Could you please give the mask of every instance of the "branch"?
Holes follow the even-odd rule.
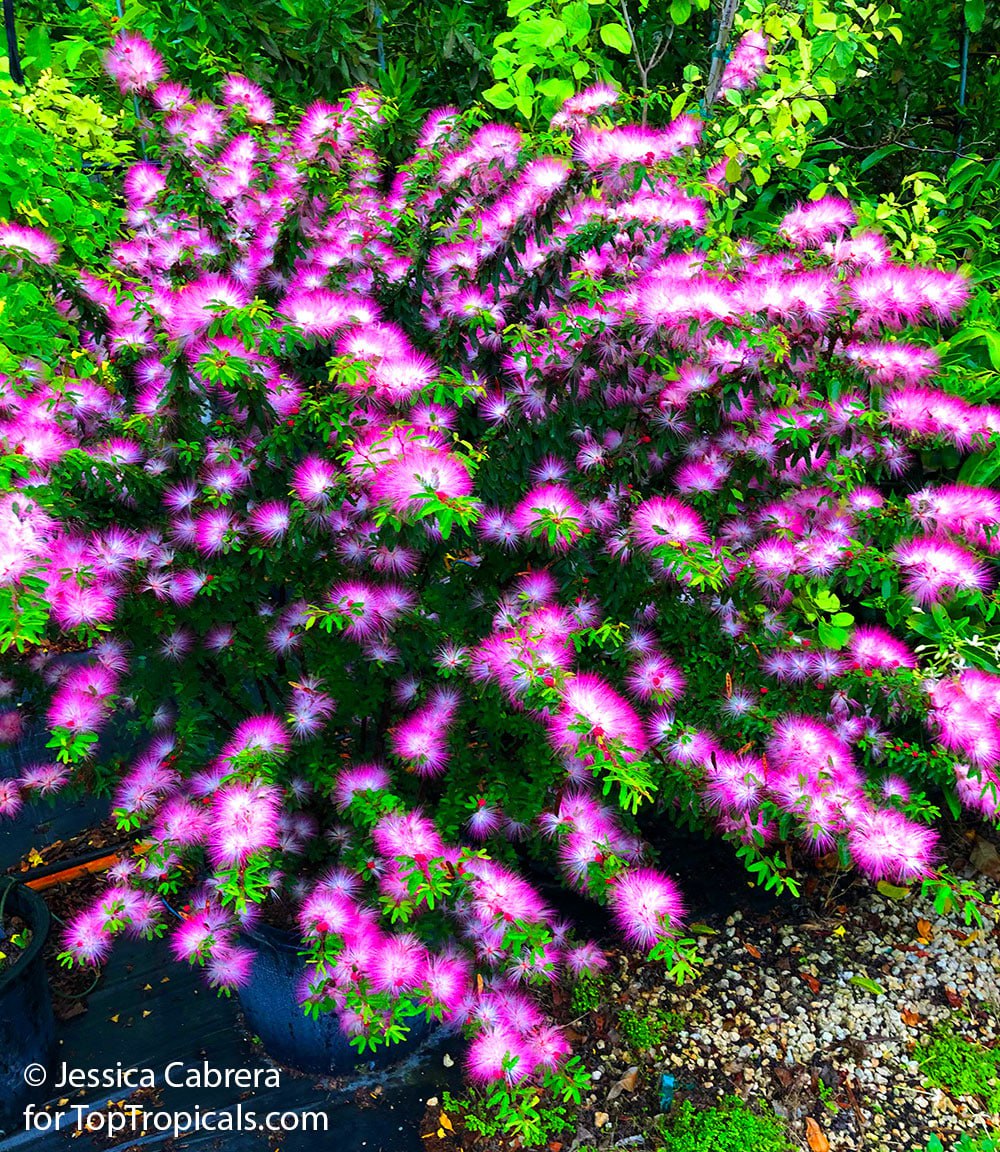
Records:
[[[704,104],[706,111],[710,110],[718,97],[725,64],[726,53],[739,0],[723,0],[718,33],[713,49],[709,75],[706,87]]]

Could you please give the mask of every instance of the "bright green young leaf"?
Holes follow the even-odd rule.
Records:
[[[498,83],[483,92],[483,98],[497,108],[503,110],[513,107],[515,100],[514,96],[509,86],[505,83]]]
[[[632,47],[632,41],[627,30],[622,24],[603,24],[600,29],[600,38],[607,45],[625,54],[631,53]]]

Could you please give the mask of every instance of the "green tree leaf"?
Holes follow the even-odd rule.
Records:
[[[602,25],[600,29],[600,38],[606,45],[626,54],[630,53],[632,49],[632,41],[627,30],[623,25],[615,23]]]

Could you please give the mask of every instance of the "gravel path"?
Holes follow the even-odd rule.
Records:
[[[574,1026],[590,1034],[581,1049],[594,1082],[575,1137],[564,1148],[658,1147],[652,1113],[659,1111],[659,1085],[664,1071],[675,1077],[678,1097],[704,1104],[733,1092],[786,1118],[791,1139],[808,1149],[806,1120],[813,1119],[834,1152],[861,1149],[890,1152],[924,1149],[931,1134],[939,1134],[947,1149],[962,1131],[978,1133],[1000,1122],[980,1098],[956,1097],[926,1084],[913,1050],[945,1022],[956,1034],[990,1048],[1000,1044],[1000,928],[995,921],[981,930],[966,928],[959,913],[939,917],[917,889],[904,899],[892,899],[857,884],[839,897],[798,901],[787,910],[751,916],[736,913],[698,939],[704,963],[698,980],[679,989],[664,985],[656,967],[632,955],[615,955],[608,984],[608,1007],[586,1013]],[[644,1020],[665,1014],[657,1041],[644,1050],[630,1045],[622,1011]],[[986,876],[976,875],[976,883],[991,897],[1000,887]]]

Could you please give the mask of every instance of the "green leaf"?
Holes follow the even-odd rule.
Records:
[[[603,43],[625,54],[631,53],[632,47],[632,40],[627,30],[623,25],[615,23],[602,25],[600,29],[600,37]]]
[[[483,97],[496,108],[504,110],[514,107],[515,99],[509,85],[505,83],[498,83],[483,92]]]
[[[727,161],[724,176],[726,181],[731,184],[737,182],[740,178],[742,170],[739,162],[736,157],[730,157]]]
[[[895,144],[890,144],[875,150],[862,161],[859,166],[859,171],[864,172],[888,156],[900,151],[901,147]]]
[[[520,26],[519,31],[523,39],[529,39],[539,47],[545,49],[550,49],[567,35],[567,27],[563,21],[551,16],[547,16],[539,20],[526,22]]]
[[[552,77],[538,85],[538,92],[560,104],[574,94],[575,88],[572,82],[563,77]]]
[[[690,16],[692,9],[691,0],[672,0],[669,15],[672,22],[679,25],[686,23]]]
[[[910,895],[911,889],[907,887],[897,886],[883,880],[877,882],[877,891],[888,898],[898,901],[904,900]]]
[[[965,0],[964,9],[965,22],[970,32],[974,34],[979,32],[984,25],[986,13],[986,5],[985,0]]]
[[[90,46],[84,39],[75,39],[67,42],[65,52],[65,66],[68,71],[74,70],[83,54]]]
[[[560,15],[567,28],[571,43],[577,43],[588,36],[592,29],[593,23],[586,0],[574,0],[574,2],[566,5],[561,11]]]
[[[507,8],[507,13],[508,17],[515,18],[522,12],[534,6],[535,0],[509,0]]]
[[[837,18],[835,14],[825,11],[820,0],[813,0],[812,17],[813,24],[817,30],[831,30],[837,28]]]
[[[885,990],[876,981],[864,976],[852,976],[848,982],[876,995],[885,995]]]

